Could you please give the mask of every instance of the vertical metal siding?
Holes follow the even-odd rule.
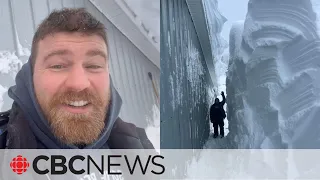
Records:
[[[208,94],[207,90],[213,86],[211,79],[195,28],[185,0],[161,0],[161,77],[160,83],[161,97],[160,115],[161,121],[161,148],[180,149],[193,149],[202,148],[209,135],[209,126],[208,111],[210,105],[207,100]],[[199,62],[196,66],[203,68],[203,74],[199,75],[198,79],[190,79],[190,70],[197,67],[188,67],[192,58],[189,54],[193,47],[199,52]],[[193,80],[197,80],[199,83],[196,88],[192,86]]]
[[[13,30],[16,36],[16,42],[20,42],[20,44],[24,47],[29,47],[32,40],[32,37],[30,36],[34,31],[34,26],[33,15],[31,11],[30,1],[26,1],[12,0],[10,1],[10,5],[12,20]]]
[[[48,4],[49,4],[48,1],[38,0],[31,0],[32,8],[34,23],[34,29],[36,29],[38,24],[40,24],[44,17],[45,18],[47,16],[50,10]]]
[[[60,9],[64,6],[62,6],[62,1],[60,0],[52,0],[54,1],[50,0],[46,0],[49,2],[49,7],[50,11],[54,10],[55,9]]]
[[[90,12],[99,20],[103,22],[106,26],[110,50],[110,68],[111,74],[114,84],[122,97],[123,101],[123,105],[120,116],[124,120],[135,124],[141,127],[147,127],[146,117],[152,118],[152,106],[157,104],[156,100],[153,96],[154,94],[152,84],[148,77],[148,72],[152,73],[154,79],[157,83],[157,89],[159,89],[160,74],[160,70],[125,37],[96,7],[88,0],[23,0],[2,0],[0,3],[0,24],[1,28],[0,39],[0,51],[5,51],[14,52],[24,64],[29,57],[24,56],[20,56],[18,44],[21,44],[23,48],[27,48],[31,51],[31,44],[33,35],[38,25],[49,13],[55,9],[60,9],[64,7],[84,7]],[[0,72],[0,85],[8,87],[14,84],[14,78],[10,77],[6,74]],[[4,101],[4,105],[1,110],[6,110],[11,107],[12,101],[5,93]]]
[[[0,25],[1,29],[0,38],[2,43],[0,43],[0,49],[4,50],[8,50],[11,51],[15,50],[15,40],[13,28],[13,25],[11,9],[7,7],[10,7],[10,1],[8,0],[2,0],[4,1],[0,1],[1,16],[0,17]]]

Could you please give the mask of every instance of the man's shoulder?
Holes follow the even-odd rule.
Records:
[[[11,108],[10,110],[2,112],[0,112],[0,126],[1,124],[2,123],[7,122],[9,120],[9,116],[11,111]]]
[[[148,138],[146,132],[143,128],[138,127],[132,123],[126,122],[124,121],[120,118],[118,118],[115,123],[113,128],[111,132],[109,142],[117,148],[122,149],[138,149],[142,148],[147,149],[154,149],[154,147],[151,142]]]
[[[1,112],[0,113],[0,135],[3,133],[6,128],[7,125],[9,121],[9,117],[11,110],[7,110],[9,111]]]

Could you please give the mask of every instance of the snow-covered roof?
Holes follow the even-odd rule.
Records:
[[[160,69],[160,39],[159,41],[160,33],[160,4],[159,0],[90,0],[115,26],[149,59]],[[149,4],[150,6],[145,6],[145,4]]]

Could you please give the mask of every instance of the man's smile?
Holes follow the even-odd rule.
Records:
[[[82,101],[71,101],[65,104],[63,104],[63,109],[71,113],[86,113],[90,111],[92,107],[92,104],[87,101],[86,101],[80,100]]]

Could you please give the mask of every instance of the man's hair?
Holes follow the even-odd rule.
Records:
[[[43,39],[47,36],[55,33],[62,32],[79,32],[85,35],[97,35],[103,38],[108,49],[107,36],[104,24],[99,21],[83,8],[65,8],[61,10],[55,10],[45,19],[42,22],[39,26],[33,38],[30,59],[31,59],[32,69],[34,68],[35,61],[37,54],[39,41]]]

